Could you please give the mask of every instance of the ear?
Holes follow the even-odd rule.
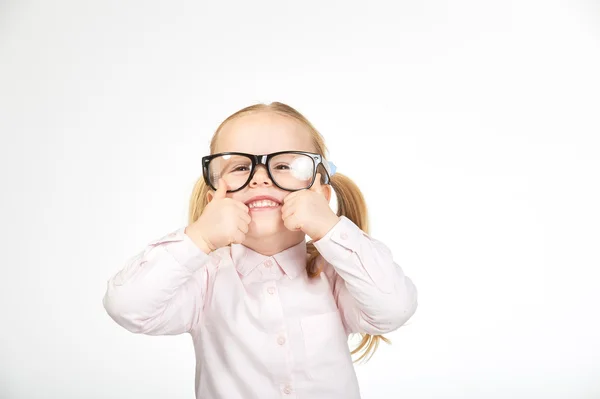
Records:
[[[329,184],[325,185],[321,182],[323,179],[321,173],[316,173],[315,180],[313,184],[310,188],[309,190],[322,194],[327,200],[329,202],[331,198],[331,192],[332,188]]]
[[[331,183],[331,179],[329,179],[329,183],[325,184],[321,183],[320,186],[323,192],[323,194],[329,203],[331,200],[332,192],[334,191],[332,186]],[[326,171],[322,171],[319,173],[323,176],[322,173],[327,173]],[[326,177],[325,177],[321,177],[321,180],[326,180]],[[322,169],[322,165],[320,165],[321,167]]]
[[[327,200],[329,202],[330,202],[333,189],[331,185],[329,184],[324,184],[326,185],[322,185],[321,188],[323,190],[323,194]]]
[[[210,203],[214,197],[215,196],[215,192],[211,190],[209,191],[208,191],[206,195],[207,201],[207,203]]]

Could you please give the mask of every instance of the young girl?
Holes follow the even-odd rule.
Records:
[[[394,261],[389,248],[367,234],[367,211],[361,191],[349,178],[335,171],[335,166],[325,159],[326,148],[321,136],[309,121],[293,108],[281,103],[253,105],[234,113],[221,124],[212,138],[209,156],[202,158],[203,176],[196,182],[190,204],[189,224],[150,244],[109,280],[103,304],[114,321],[131,332],[155,335],[191,334],[196,354],[195,392],[198,399],[306,399],[360,399],[360,393],[351,355],[363,349],[362,358],[375,350],[383,334],[396,330],[414,314],[417,306],[417,293],[414,285]],[[361,344],[351,354],[347,339],[352,332],[364,335]],[[337,214],[328,206],[333,190],[337,196],[338,206]]]

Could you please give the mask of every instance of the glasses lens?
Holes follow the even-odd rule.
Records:
[[[219,179],[223,178],[226,182],[229,190],[236,190],[245,184],[248,179],[252,169],[252,162],[248,157],[237,155],[222,155],[211,160],[208,167],[209,180],[214,187],[218,189],[218,185]]]
[[[270,172],[276,184],[285,189],[294,190],[299,190],[308,188],[314,176],[314,163],[312,157],[302,154],[291,154],[280,154],[270,159],[269,166]]]

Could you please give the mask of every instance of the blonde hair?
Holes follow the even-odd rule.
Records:
[[[336,195],[337,201],[337,215],[347,217],[362,230],[368,234],[368,223],[366,202],[358,186],[349,177],[337,172],[330,178],[330,183]],[[229,121],[248,113],[263,111],[273,112],[293,118],[305,126],[311,132],[316,153],[320,154],[324,159],[327,149],[323,138],[317,130],[300,112],[285,104],[278,102],[274,102],[270,104],[257,104],[246,107],[234,113],[228,117],[219,125],[210,142],[210,154],[215,153],[216,145],[221,130]],[[189,224],[195,222],[201,215],[208,202],[207,194],[211,189],[205,183],[202,175],[195,183],[189,204]],[[361,334],[362,340],[351,353],[353,355],[363,350],[362,354],[356,361],[364,359],[368,361],[378,347],[381,340],[389,344],[389,340],[381,335]],[[310,278],[318,277],[321,271],[316,265],[319,252],[311,242],[307,242],[308,259],[306,270]]]

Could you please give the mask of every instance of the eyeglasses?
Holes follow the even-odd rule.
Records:
[[[206,184],[214,190],[218,190],[218,182],[222,177],[226,182],[230,192],[238,191],[247,186],[252,179],[259,165],[264,165],[272,182],[281,189],[288,191],[296,191],[310,188],[314,183],[317,173],[321,173],[321,184],[329,184],[330,178],[335,172],[335,165],[329,161],[325,161],[321,155],[309,152],[295,151],[282,151],[263,155],[256,155],[238,152],[226,152],[204,156],[202,160],[203,174]]]

